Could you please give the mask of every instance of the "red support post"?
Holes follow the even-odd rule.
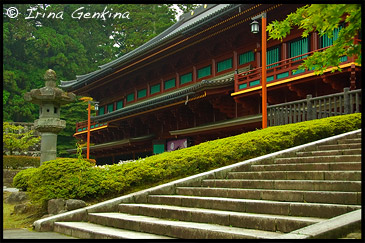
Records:
[[[88,123],[87,138],[87,159],[89,159],[90,145],[90,125],[91,121],[90,123],[91,109],[91,105],[89,100],[88,102]]]
[[[267,96],[266,77],[266,53],[267,47],[266,28],[266,14],[263,14],[262,19],[262,129],[267,128]]]

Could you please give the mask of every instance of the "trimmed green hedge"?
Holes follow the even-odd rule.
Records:
[[[262,130],[258,130],[230,137],[207,142],[191,147],[171,152],[167,152],[129,163],[103,166],[104,168],[92,166],[90,162],[84,161],[79,162],[75,159],[60,159],[49,161],[30,173],[32,177],[28,180],[21,178],[26,176],[26,172],[17,175],[14,179],[14,185],[22,186],[27,180],[28,184],[24,186],[29,192],[32,200],[45,204],[47,200],[55,198],[76,198],[83,199],[110,196],[118,196],[142,185],[151,185],[163,181],[184,177],[252,158],[314,141],[361,128],[361,113],[334,117],[280,126],[272,127]]]
[[[39,169],[35,168],[27,168],[29,169],[22,170],[17,173],[13,179],[13,184],[15,187],[24,191],[26,191],[28,187],[28,184],[33,175]]]
[[[3,155],[3,169],[19,169],[27,167],[39,167],[40,163],[40,157],[23,156],[7,155]]]

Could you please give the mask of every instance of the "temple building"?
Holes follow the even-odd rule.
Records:
[[[76,80],[61,82],[60,88],[84,96],[90,96],[99,102],[99,109],[96,116],[92,116],[90,154],[100,163],[138,158],[195,145],[206,141],[238,134],[261,128],[261,34],[253,34],[250,30],[251,18],[262,13],[267,12],[267,23],[276,20],[283,20],[289,14],[304,5],[288,4],[206,4],[192,12],[183,14],[176,23],[151,40],[125,55],[99,67],[96,71],[78,76]],[[355,64],[354,59],[345,56],[341,58],[341,71],[331,72],[332,68],[327,69],[322,75],[315,75],[313,71],[297,69],[305,57],[330,46],[337,37],[340,27],[334,33],[332,39],[314,32],[302,39],[302,30],[295,29],[281,41],[272,39],[267,41],[267,100],[269,106],[304,99],[309,94],[315,97],[342,92],[347,86],[352,90],[361,88],[361,66]],[[87,129],[87,121],[80,121],[76,126],[75,137],[86,141]]]

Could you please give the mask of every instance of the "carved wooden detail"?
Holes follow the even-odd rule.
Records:
[[[305,98],[307,94],[308,93],[304,91],[304,90],[297,87],[295,85],[289,84],[288,86],[289,90],[293,92],[300,98]]]
[[[214,108],[225,114],[228,118],[232,118],[235,117],[236,113],[236,108],[234,100],[230,97],[217,97],[215,98],[210,100],[210,102]]]

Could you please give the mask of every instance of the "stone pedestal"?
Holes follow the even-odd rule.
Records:
[[[45,132],[43,133],[41,133],[41,162],[47,161],[51,160],[56,159],[57,151],[57,134],[53,133]]]

